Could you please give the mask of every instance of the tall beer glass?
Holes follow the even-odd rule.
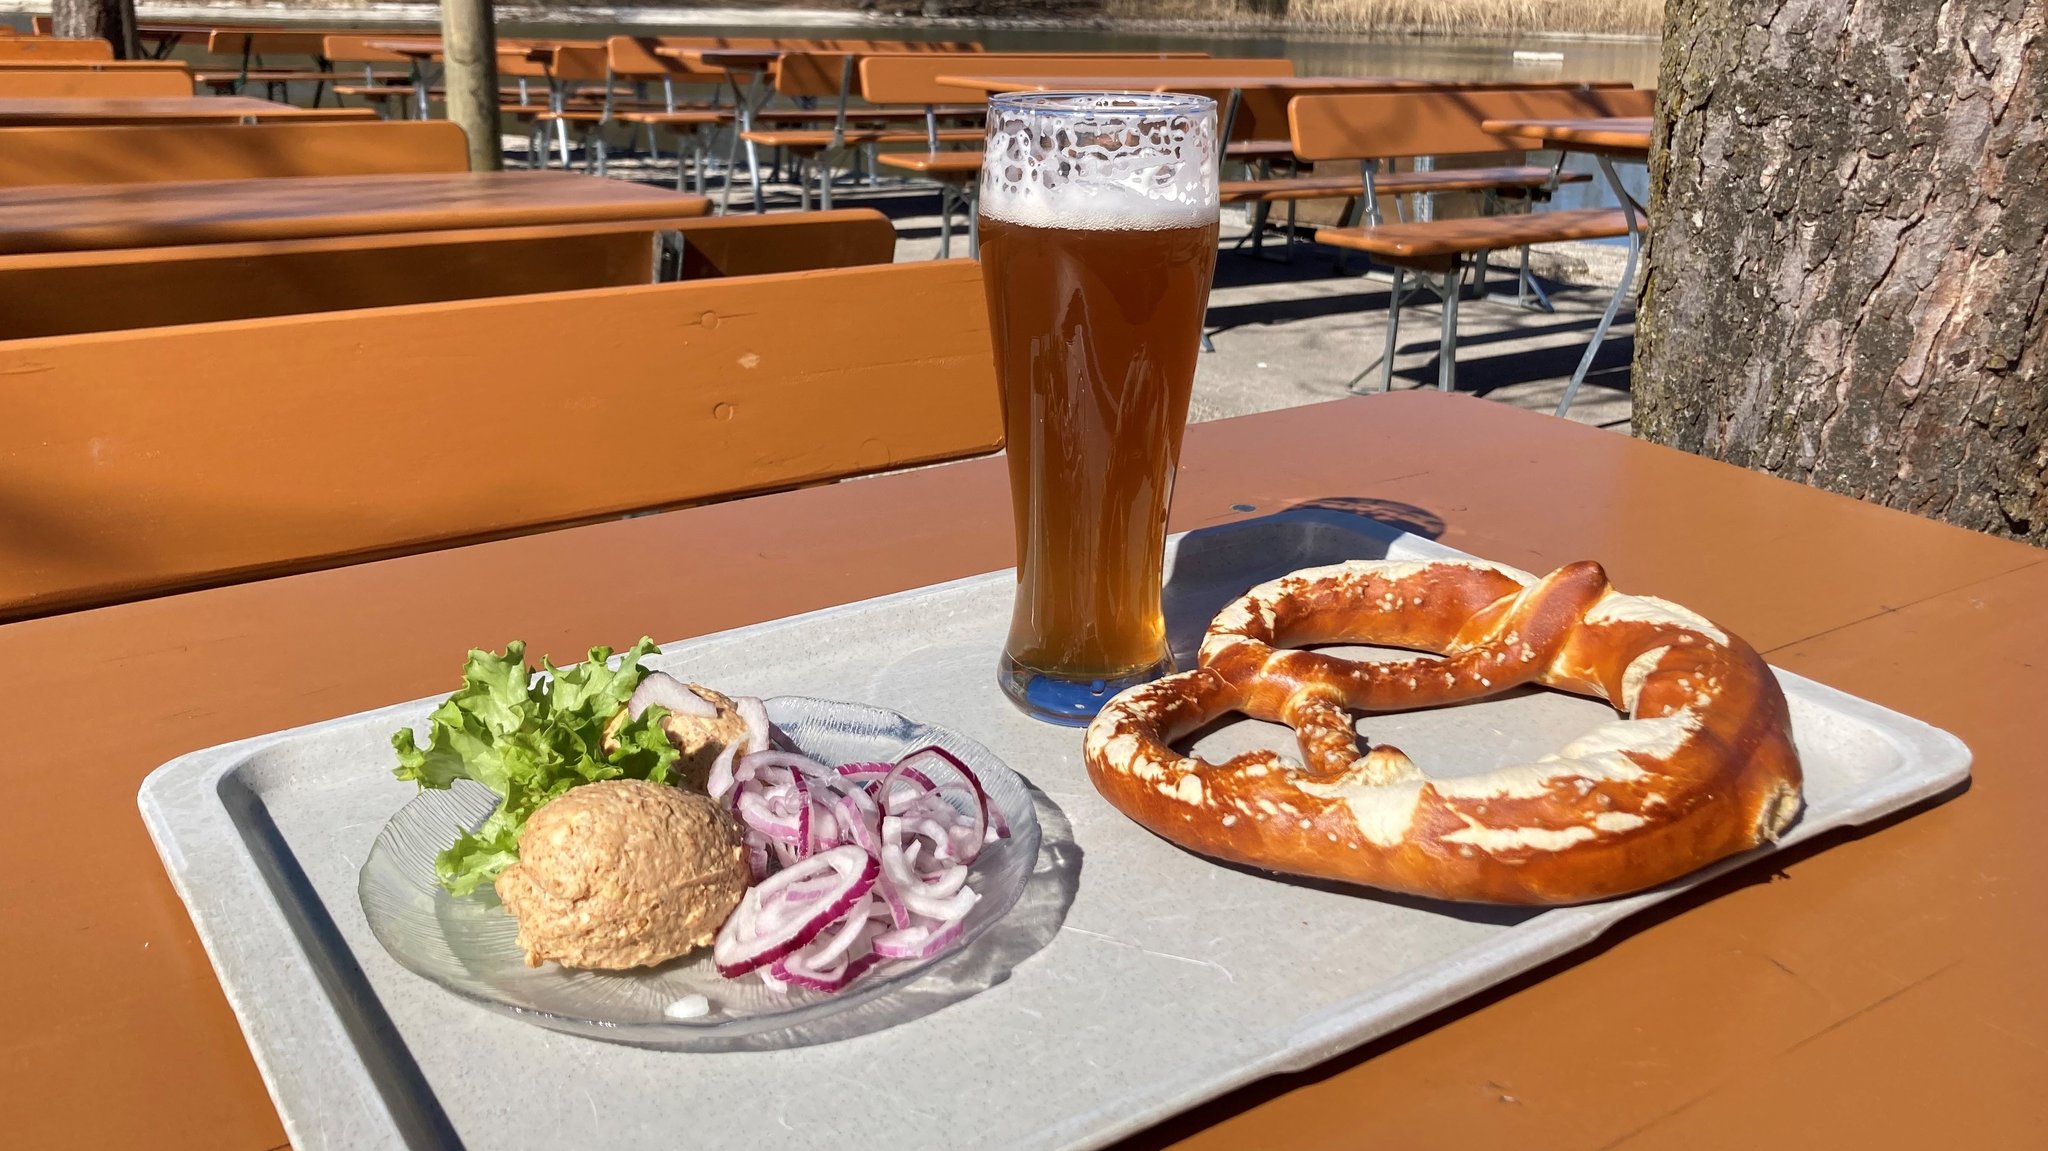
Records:
[[[1003,396],[1018,562],[1013,619],[998,673],[1003,690],[1025,711],[1056,722],[1085,723],[1112,695],[1172,669],[1160,601],[1165,527],[1219,237],[1215,102],[1195,96],[1032,93],[991,98],[979,202],[980,249],[998,378]]]

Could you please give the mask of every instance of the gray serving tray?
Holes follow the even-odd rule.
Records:
[[[1050,926],[992,985],[885,1029],[796,1048],[678,1055],[558,1035],[461,1000],[397,966],[371,937],[357,901],[357,871],[381,826],[412,794],[390,775],[389,733],[424,719],[436,700],[423,700],[194,753],[159,768],[141,788],[141,811],[216,968],[295,1147],[527,1147],[1068,1148],[1099,1146],[1260,1076],[1307,1067],[1579,946],[1634,913],[1743,860],[1649,893],[1592,905],[1537,910],[1442,905],[1278,878],[1207,862],[1141,830],[1095,796],[1079,760],[1080,735],[1016,713],[994,687],[994,660],[1005,635],[1012,575],[1007,570],[679,643],[654,662],[731,693],[808,695],[873,703],[975,737],[1039,787],[1046,840],[1027,900]],[[1962,783],[1970,754],[1951,734],[1783,672],[1805,770],[1807,809],[1785,843],[1876,818]],[[1297,511],[1175,538],[1167,596],[1170,633],[1185,659],[1215,609],[1258,582],[1296,568],[1354,558],[1426,558],[1460,553],[1339,511]],[[1532,690],[1476,704],[1366,721],[1371,739],[1398,743],[1426,768],[1451,775],[1554,749],[1612,712],[1595,702]],[[1284,746],[1285,730],[1245,720],[1204,735],[1197,748],[1219,753],[1257,743]]]

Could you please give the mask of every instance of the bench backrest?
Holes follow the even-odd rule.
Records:
[[[1426,155],[1449,155],[1542,149],[1541,141],[1498,136],[1487,132],[1481,126],[1486,119],[1516,118],[1549,119],[1595,116],[1638,116],[1651,114],[1655,93],[1636,89],[1579,89],[1434,92],[1300,97],[1290,104],[1291,140],[1295,154],[1304,160],[1390,159]]]
[[[1070,75],[1056,70],[1064,64],[1095,68],[1095,75],[1157,63],[1174,68],[1201,63],[1209,58],[1203,53],[1062,54],[1056,53],[1003,53],[985,52],[966,57],[934,53],[876,54],[863,57],[858,65],[860,96],[869,103],[879,105],[934,105],[977,102],[977,92],[937,83],[937,77],[967,74],[1009,75]]]
[[[104,40],[60,39],[19,37],[0,41],[0,60],[14,59],[111,60],[113,56],[110,43]]]
[[[467,143],[460,127],[446,121],[362,122],[326,123],[199,124],[0,128],[0,187],[77,183],[114,184],[253,178],[455,172],[468,170]]]
[[[844,81],[851,81],[850,69],[858,58],[857,53],[816,51],[787,54],[777,61],[773,71],[774,91],[780,95],[793,98],[815,98],[835,100],[841,95]]]
[[[331,34],[323,37],[320,55],[334,64],[361,65],[388,64],[410,65],[413,60],[406,55],[386,49],[371,47],[371,42],[397,39],[392,33],[373,34]]]
[[[322,56],[326,32],[316,30],[259,29],[216,29],[207,38],[207,51],[211,54],[240,60],[247,57],[300,56],[318,58]]]
[[[18,70],[0,67],[0,97],[69,98],[73,97],[124,98],[190,96],[194,93],[190,72],[180,67],[173,69],[129,70],[51,69]]]
[[[682,237],[683,259],[673,278],[691,280],[885,264],[892,262],[896,235],[887,217],[869,208],[836,211],[336,237],[298,240],[0,256],[0,298],[11,302],[0,314],[0,340],[17,339],[651,283],[663,278],[658,232],[674,231]]]
[[[833,40],[821,41],[819,50],[786,54],[777,63],[774,70],[774,87],[778,94],[794,98],[838,99],[842,94],[856,95],[853,68],[861,58],[876,54],[902,54],[956,56],[973,54],[977,60],[987,58],[980,45],[966,42],[874,41]]]
[[[1288,107],[1292,100],[1305,96],[1357,93],[1357,87],[1337,87],[1334,81],[1332,90],[1319,92],[1312,88],[1299,88],[1292,90],[1249,88],[1241,91],[1238,112],[1231,131],[1231,141],[1283,141],[1289,138]],[[1389,92],[1415,90],[1454,89],[1460,91],[1532,90],[1629,89],[1627,82],[1528,82],[1504,81],[1431,83],[1408,80],[1387,80],[1383,90]]]
[[[608,66],[617,78],[632,80],[670,79],[677,83],[721,84],[725,77],[724,70],[698,66],[684,59],[659,55],[657,49],[663,47],[699,48],[752,46],[729,43],[724,37],[679,37],[614,35],[606,41]]]
[[[0,482],[15,529],[0,535],[0,616],[31,614],[449,544],[995,451],[1002,437],[979,266],[971,261],[937,262],[541,295],[0,343]],[[587,340],[534,338],[552,330],[630,332],[598,349]],[[714,564],[720,541],[702,541],[701,559]]]

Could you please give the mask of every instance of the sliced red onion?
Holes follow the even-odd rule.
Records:
[[[1008,833],[976,777],[957,758],[937,747],[921,748],[894,764],[859,763],[828,767],[795,752],[765,745],[774,734],[757,700],[735,701],[749,717],[749,736],[737,754],[715,761],[711,778],[742,823],[750,866],[758,880],[719,933],[713,959],[727,976],[756,970],[775,991],[791,985],[834,992],[875,965],[891,959],[927,959],[958,943],[964,920],[980,896],[970,885],[970,863],[987,842]],[[939,785],[933,781],[941,762],[958,773],[958,780]],[[949,788],[966,798],[948,799]]]
[[[793,956],[778,961],[770,968],[762,969],[763,980],[773,990],[780,992],[786,990],[787,985],[792,984],[826,992],[838,991],[876,965],[887,960],[871,951],[866,954],[843,962],[828,973],[814,973]]]
[[[859,935],[871,922],[868,906],[872,898],[871,892],[846,913],[839,930],[828,935],[821,935],[813,944],[794,953],[788,958],[800,961],[800,966],[819,973],[835,963],[843,961],[852,950]]]
[[[731,978],[769,963],[803,946],[861,901],[872,888],[880,869],[877,860],[858,848],[848,846],[821,853],[789,865],[748,890],[720,930],[714,942],[713,959],[722,974]],[[836,873],[841,884],[835,895],[808,906],[811,912],[771,931],[762,931],[760,926],[764,909],[778,906],[787,887],[828,872]]]
[[[977,775],[959,758],[938,745],[927,745],[905,757],[901,762],[911,763],[925,756],[937,757],[952,767],[967,783],[975,795],[986,822],[992,833],[989,838],[1008,838],[1009,830],[999,808],[989,797]]]
[[[746,751],[750,753],[767,752],[770,748],[771,725],[762,701],[756,697],[742,696],[734,699],[735,709],[747,725],[748,737]]]
[[[759,792],[742,791],[737,802],[738,813],[743,823],[766,836],[773,841],[788,843],[799,842],[800,830],[797,820],[784,820],[777,815]]]
[[[957,920],[941,924],[921,924],[877,935],[873,944],[875,953],[886,958],[915,960],[928,958],[939,953],[957,941],[961,933],[961,922]]]
[[[945,898],[963,889],[970,870],[966,864],[956,864],[938,872],[919,876],[922,885],[920,889],[924,894],[936,898]]]
[[[798,753],[773,749],[765,749],[758,751],[748,751],[742,756],[743,761],[763,767],[773,767],[792,772],[811,775],[828,775],[829,769],[816,761]]]
[[[882,820],[881,884],[885,890],[892,890],[911,914],[944,921],[956,921],[965,917],[978,897],[973,890],[960,885],[942,895],[930,890],[912,868],[901,841],[902,822],[893,816]]]
[[[735,785],[734,772],[735,764],[741,748],[739,742],[733,742],[723,748],[712,764],[707,777],[706,792],[714,800],[723,800]]]
[[[686,716],[709,718],[717,716],[716,707],[709,701],[698,695],[683,681],[664,672],[651,671],[644,676],[629,697],[627,707],[630,717],[639,720],[649,706],[661,706],[674,713]]]

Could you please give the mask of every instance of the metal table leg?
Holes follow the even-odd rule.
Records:
[[[1609,157],[1599,154],[1596,159],[1617,201],[1624,208],[1628,230],[1628,252],[1622,276],[1571,379],[1555,413],[1559,418],[1566,415],[1577,391],[1590,369],[1623,299],[1632,289],[1636,269],[1643,244],[1641,226],[1648,213],[1627,194]]]

